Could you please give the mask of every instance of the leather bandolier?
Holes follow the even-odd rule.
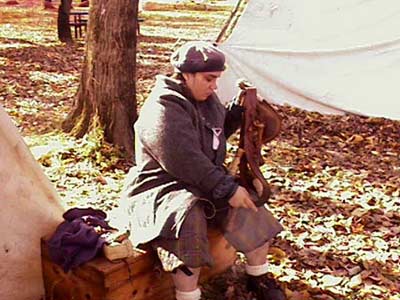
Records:
[[[234,159],[229,168],[231,175],[238,176],[240,184],[248,190],[256,191],[258,195],[258,200],[255,204],[260,206],[267,202],[271,194],[271,190],[260,169],[264,162],[261,152],[263,145],[272,140],[278,135],[281,129],[282,119],[275,110],[266,100],[261,98],[257,94],[257,89],[246,81],[242,81],[238,84],[241,90],[238,96],[240,105],[244,108],[244,111],[240,134],[239,148]]]

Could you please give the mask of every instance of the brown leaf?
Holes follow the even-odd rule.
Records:
[[[98,182],[103,185],[106,185],[107,183],[106,179],[102,176],[100,175],[95,178],[97,182]]]
[[[277,247],[270,247],[268,251],[269,254],[280,260],[286,257],[287,256],[285,252],[279,248]]]
[[[357,144],[363,141],[364,141],[364,139],[361,135],[355,134],[353,135],[345,142],[353,144]]]
[[[307,290],[302,290],[304,291],[296,291],[292,293],[290,297],[287,298],[290,300],[306,300],[310,299],[310,295]]]
[[[361,217],[368,212],[366,209],[360,207],[355,209],[351,212],[351,214],[352,216]]]
[[[355,267],[348,269],[346,270],[348,270],[348,274],[351,276],[355,275],[361,272],[362,270],[360,266],[355,266]]]

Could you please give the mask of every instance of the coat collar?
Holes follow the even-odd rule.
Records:
[[[171,91],[179,94],[192,103],[197,107],[199,104],[199,102],[195,100],[191,92],[186,86],[184,82],[178,79],[177,79],[163,75],[157,75],[156,80],[156,86],[160,88],[163,90],[162,94],[168,94],[170,90]],[[204,103],[210,100],[217,98],[216,94],[214,93],[209,96],[209,98],[205,101],[200,102],[200,103]]]

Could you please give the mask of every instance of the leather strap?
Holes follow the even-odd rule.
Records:
[[[239,148],[244,150],[244,155],[240,156],[239,171],[240,184],[249,190],[260,191],[260,184],[262,188],[262,193],[258,195],[258,200],[255,204],[260,206],[267,202],[271,194],[271,190],[262,173],[260,168],[264,163],[261,153],[262,145],[276,137],[280,130],[281,126],[281,119],[274,109],[264,100],[260,101],[257,96],[257,91],[255,87],[249,86],[242,87],[240,103],[244,108],[244,116],[240,133],[240,137]],[[256,187],[253,179],[257,179],[259,187]]]

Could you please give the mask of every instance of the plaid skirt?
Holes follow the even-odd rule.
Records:
[[[192,268],[196,268],[204,266],[213,266],[213,258],[209,250],[209,244],[207,236],[207,227],[211,226],[219,228],[228,242],[239,252],[247,253],[261,246],[276,236],[283,228],[276,218],[264,207],[259,207],[257,213],[250,209],[240,208],[230,208],[216,212],[213,208],[211,204],[204,201],[198,201],[189,211],[182,225],[178,238],[165,232],[151,242],[152,247],[156,250],[165,271],[172,271],[176,268],[182,265]]]

